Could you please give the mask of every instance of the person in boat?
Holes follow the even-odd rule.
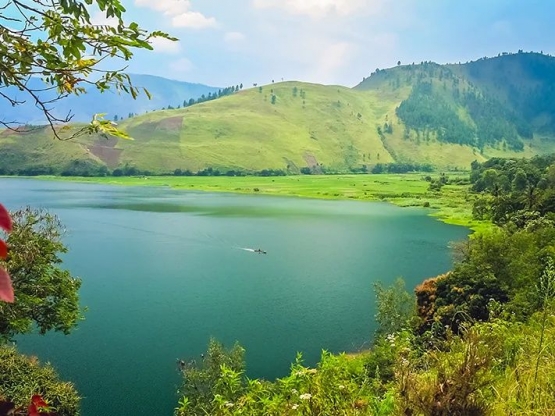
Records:
[[[256,253],[263,254],[267,254],[267,252],[259,248],[255,250]]]

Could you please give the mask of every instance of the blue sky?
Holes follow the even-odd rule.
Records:
[[[128,68],[130,72],[143,73],[216,86],[264,84],[282,79],[353,86],[376,69],[393,66],[399,61],[407,63],[431,60],[438,63],[463,62],[504,52],[515,52],[519,49],[555,54],[555,4],[550,0],[467,0],[463,1],[439,0],[124,0],[128,21],[132,20],[149,30],[163,30],[179,38],[179,42],[155,41],[155,52],[138,52]]]

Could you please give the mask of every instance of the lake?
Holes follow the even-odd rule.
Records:
[[[373,282],[380,281],[389,284],[401,275],[411,289],[424,279],[448,271],[452,264],[448,242],[464,239],[470,231],[462,227],[446,225],[428,216],[424,209],[397,207],[389,204],[178,191],[161,187],[121,187],[19,179],[0,179],[1,202],[11,209],[27,205],[46,208],[58,215],[68,230],[65,241],[71,251],[64,257],[64,266],[83,279],[80,295],[86,318],[71,335],[19,336],[19,350],[53,363],[63,378],[74,382],[82,396],[83,416],[150,415],[171,415],[177,403],[176,389],[180,382],[175,359],[199,359],[212,335],[229,347],[237,339],[246,349],[247,372],[250,377],[274,378],[286,375],[297,351],[302,351],[308,364],[315,365],[323,348],[332,352],[356,351],[368,346],[375,327]],[[245,250],[256,248],[267,250],[267,255]]]

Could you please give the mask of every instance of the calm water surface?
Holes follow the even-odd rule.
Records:
[[[129,188],[16,179],[0,179],[0,200],[11,209],[27,205],[47,208],[59,216],[68,230],[65,240],[70,249],[63,265],[82,278],[81,304],[87,307],[86,318],[71,335],[20,336],[19,349],[25,353],[38,355],[42,361],[51,361],[65,379],[73,380],[83,397],[83,416],[150,415],[171,415],[178,398],[175,392],[179,382],[175,358],[198,359],[212,335],[229,346],[237,339],[246,349],[248,376],[273,378],[285,375],[297,351],[302,351],[308,365],[316,363],[322,349],[353,352],[367,345],[373,331],[374,298],[372,282],[390,283],[401,275],[411,288],[425,278],[447,271],[451,265],[448,242],[462,239],[469,233],[465,228],[446,225],[427,216],[424,210],[396,207],[388,204],[186,192],[162,188]],[[269,254],[260,255],[241,249],[262,247]]]

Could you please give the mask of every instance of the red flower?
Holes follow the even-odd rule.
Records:
[[[0,300],[11,303],[14,302],[14,294],[12,285],[10,277],[6,270],[0,267]],[[4,206],[0,203],[0,228],[4,230],[9,233],[12,229],[12,221],[10,216],[8,212]],[[6,258],[8,249],[6,243],[2,240],[0,240],[0,258]]]

